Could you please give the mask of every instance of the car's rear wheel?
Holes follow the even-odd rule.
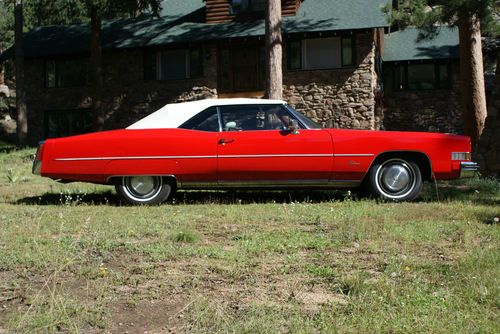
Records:
[[[123,176],[115,187],[117,192],[123,200],[131,204],[140,205],[154,205],[163,203],[171,194],[173,189],[172,185],[161,176],[137,176]]]
[[[385,200],[400,201],[410,201],[416,199],[420,194],[423,185],[422,174],[418,165],[412,161],[399,158],[393,158],[375,164],[370,170],[369,175],[369,183],[371,191],[374,195]]]

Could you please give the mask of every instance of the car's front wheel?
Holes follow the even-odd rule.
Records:
[[[419,195],[423,186],[422,174],[419,167],[415,162],[399,158],[392,158],[376,164],[370,169],[369,176],[369,183],[371,191],[374,195],[386,200],[401,201],[410,201],[416,199]]]
[[[140,205],[150,205],[161,204],[170,196],[173,191],[172,185],[161,176],[124,176],[115,186],[117,192],[123,200],[131,204]]]

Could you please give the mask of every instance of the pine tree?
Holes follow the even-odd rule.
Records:
[[[481,31],[498,34],[498,25],[493,18],[492,13],[498,6],[498,0],[396,0],[391,11],[392,23],[397,23],[400,28],[404,29],[409,26],[414,26],[420,29],[422,38],[431,38],[439,32],[439,26],[446,25],[458,27],[460,44],[460,77],[462,93],[464,117],[464,133],[471,137],[473,150],[475,151],[483,130],[487,113],[484,80]]]
[[[282,84],[283,79],[282,70],[282,43],[281,24],[282,20],[281,9],[281,0],[267,0],[265,27],[266,29],[266,97],[272,99],[282,99]]]
[[[0,1],[0,16],[4,13],[12,13],[16,9],[18,24],[16,32],[16,46],[17,52],[22,52],[22,32],[41,25],[57,25],[86,22],[90,21],[91,31],[89,47],[90,51],[90,69],[92,81],[92,107],[94,118],[94,129],[98,131],[103,129],[105,119],[102,107],[103,75],[101,39],[101,24],[103,19],[110,19],[137,16],[145,12],[157,15],[161,8],[162,0],[24,0],[24,4],[19,0]],[[23,145],[26,139],[27,128],[25,124],[26,116],[26,108],[23,99],[24,94],[22,70],[22,53],[16,54],[16,73],[16,87],[18,99],[18,132],[19,142]],[[10,46],[14,41],[14,15],[6,15],[6,20],[0,20],[0,40],[4,46]],[[18,7],[18,2],[23,4]]]
[[[23,37],[23,0],[16,0],[15,5],[15,61],[16,83],[16,98],[17,120],[17,135],[18,145],[22,146],[26,145],[27,136],[28,130],[27,117],[26,94],[24,82],[24,60]]]
[[[92,88],[92,103],[93,125],[95,131],[100,131],[104,129],[105,116],[102,106],[103,80],[102,47],[101,49],[101,31],[102,19],[107,19],[128,16],[128,17],[137,16],[141,12],[148,10],[154,15],[158,15],[161,7],[161,0],[85,0],[85,4],[90,18],[91,33],[90,38],[90,61]]]

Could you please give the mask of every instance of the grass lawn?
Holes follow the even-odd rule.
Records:
[[[0,333],[80,332],[85,333],[159,333],[261,333],[362,332],[410,333],[421,332],[444,333],[499,333],[500,229],[494,218],[500,216],[500,182],[489,180],[474,180],[427,186],[421,201],[414,203],[379,203],[373,200],[353,200],[344,192],[179,192],[173,203],[152,207],[122,206],[112,188],[78,183],[63,185],[31,174],[30,150],[19,151],[3,148],[0,152]]]

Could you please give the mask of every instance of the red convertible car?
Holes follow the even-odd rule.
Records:
[[[200,101],[168,105],[125,129],[40,141],[33,167],[33,173],[63,182],[79,181],[113,185],[123,200],[135,204],[157,204],[163,202],[178,189],[271,188],[352,188],[364,186],[374,195],[388,200],[403,201],[416,199],[422,189],[423,181],[451,179],[470,176],[479,166],[470,160],[470,141],[468,137],[448,134],[330,129],[324,129],[282,101],[253,99],[209,99]]]

